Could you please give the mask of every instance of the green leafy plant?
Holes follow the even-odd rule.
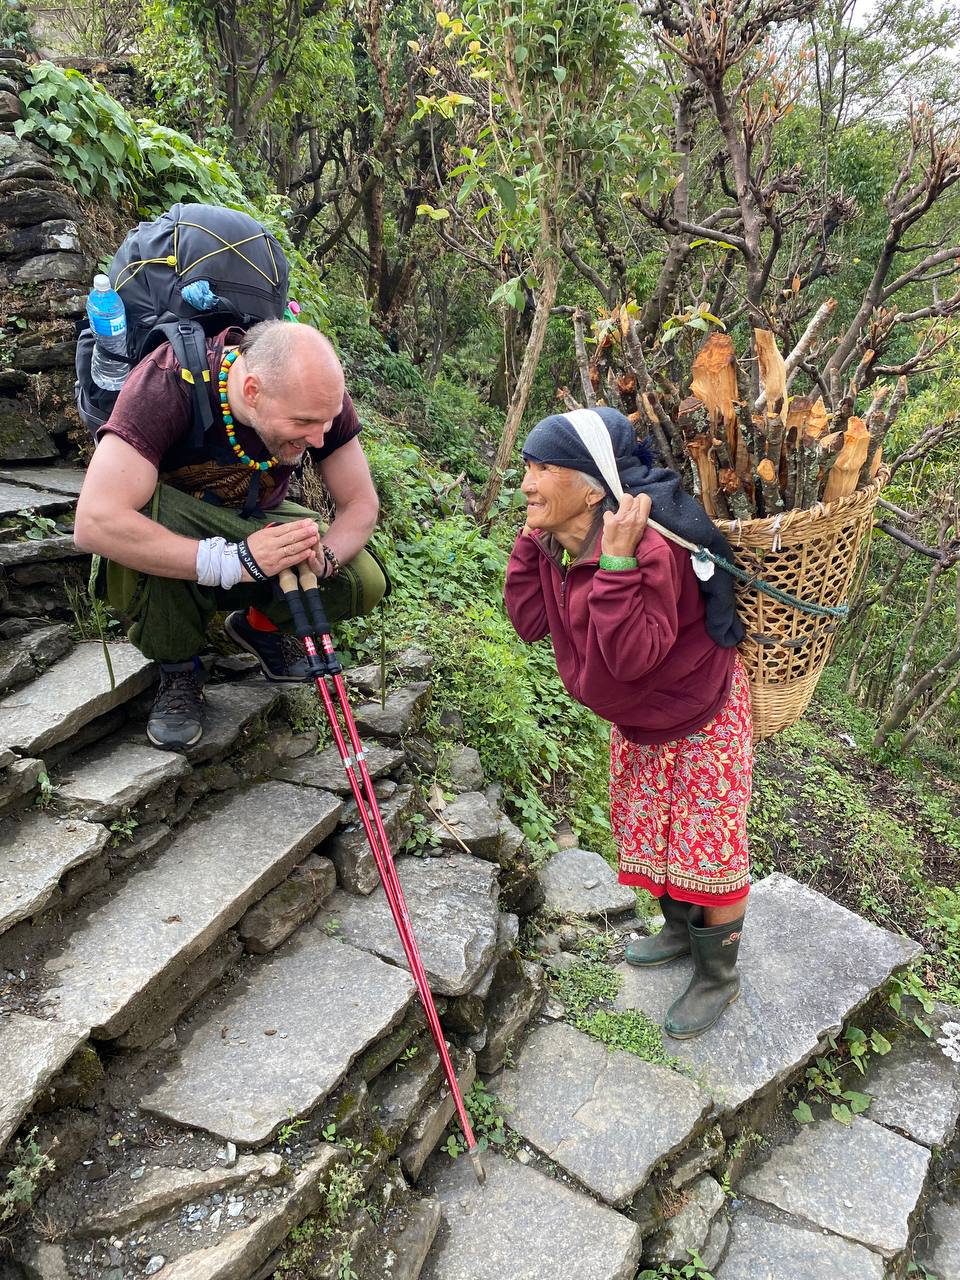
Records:
[[[17,1139],[13,1148],[13,1164],[6,1174],[4,1190],[0,1190],[0,1224],[7,1221],[31,1208],[43,1174],[54,1171],[55,1163],[39,1146],[36,1140],[37,1128],[32,1128],[24,1139]]]
[[[685,1264],[676,1264],[665,1263],[656,1269],[645,1269],[637,1273],[636,1280],[713,1280],[713,1276],[706,1268],[700,1255],[695,1249],[689,1252],[690,1261]]]
[[[50,517],[42,515],[31,508],[20,509],[16,514],[22,529],[21,536],[27,540],[41,540],[53,536],[57,531],[56,521]]]
[[[520,1140],[507,1128],[499,1100],[487,1090],[482,1082],[476,1081],[463,1100],[465,1104],[477,1142],[478,1150],[483,1151],[492,1145],[508,1153],[515,1149]],[[452,1159],[465,1152],[466,1148],[462,1133],[458,1129],[451,1132],[442,1148]]]
[[[116,847],[125,842],[133,841],[134,834],[139,825],[137,820],[129,816],[125,816],[112,821],[109,828],[111,835],[110,843],[112,847]]]
[[[848,1126],[855,1115],[864,1113],[869,1107],[871,1100],[870,1095],[845,1086],[844,1075],[851,1067],[863,1076],[871,1055],[884,1056],[892,1047],[888,1039],[876,1028],[868,1034],[856,1027],[851,1026],[846,1029],[840,1039],[829,1037],[830,1053],[818,1057],[804,1072],[804,1087],[807,1097],[799,1099],[792,1113],[799,1124],[812,1123],[816,1118],[810,1103],[829,1103],[832,1118]]]
[[[276,1136],[276,1144],[279,1146],[287,1146],[298,1135],[301,1129],[307,1125],[308,1121],[306,1118],[295,1119],[291,1116],[278,1130]]]
[[[648,1061],[676,1068],[681,1066],[680,1060],[668,1054],[664,1046],[662,1030],[639,1010],[613,1010],[602,1006],[611,1004],[623,983],[621,976],[604,963],[594,960],[582,960],[563,971],[551,974],[550,981],[555,993],[567,1008],[567,1019],[573,1025],[608,1046],[632,1053]]]

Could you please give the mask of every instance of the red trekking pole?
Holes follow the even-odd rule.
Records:
[[[304,564],[298,566],[299,582],[290,568],[280,573],[279,581],[297,633],[306,649],[310,671],[323,704],[380,877],[386,898],[446,1076],[477,1180],[482,1185],[486,1180],[477,1144],[457,1081],[419,951],[356,725],[353,717],[319,590],[317,576]],[[337,700],[336,706],[328,682],[332,684]],[[319,653],[314,633],[320,638]],[[337,706],[344,722],[341,726]]]

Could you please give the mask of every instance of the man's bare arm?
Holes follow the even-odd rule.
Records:
[[[347,563],[364,547],[375,525],[379,508],[379,503],[365,456],[357,438],[353,438],[322,461],[320,470],[323,481],[335,505],[335,517],[323,540],[334,552],[341,563]],[[317,571],[323,573],[323,567],[317,565]]]
[[[74,537],[77,547],[151,575],[196,581],[198,540],[174,533],[140,513],[153,494],[158,478],[157,468],[122,439],[109,431],[99,444],[90,463],[78,501]],[[319,539],[314,522],[303,520],[257,531],[247,539],[250,550],[262,569],[271,576],[313,554]],[[245,571],[241,580],[251,581]]]

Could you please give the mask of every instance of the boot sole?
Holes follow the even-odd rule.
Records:
[[[742,990],[738,989],[735,993],[718,1012],[715,1018],[709,1023],[694,1030],[683,1032],[672,1032],[664,1025],[664,1032],[674,1040],[685,1040],[697,1037],[713,1027],[719,1021],[726,1009],[739,998]]]
[[[255,647],[234,630],[228,616],[224,621],[223,626],[225,632],[237,645],[257,659],[263,675],[270,682],[299,684],[306,683],[310,678],[309,674],[302,677],[277,675],[267,666],[263,657]]]
[[[690,956],[691,952],[688,950],[666,958],[650,961],[642,961],[632,960],[625,954],[624,958],[625,962],[636,968],[651,968],[662,967],[679,959]]]

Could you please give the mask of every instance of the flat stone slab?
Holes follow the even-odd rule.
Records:
[[[780,1083],[813,1054],[824,1035],[838,1032],[850,1015],[886,982],[891,973],[911,960],[921,949],[910,940],[876,927],[817,892],[777,872],[756,884],[751,892],[740,952],[741,994],[714,1027],[694,1040],[670,1041],[670,1051],[691,1067],[695,1078],[703,1078],[720,1108],[733,1110],[767,1087]],[[642,969],[624,964],[618,968],[624,983],[614,1005],[619,1009],[638,1008],[661,1025],[667,1009],[685,987],[692,971],[688,958],[660,968]]]
[[[337,748],[330,747],[317,754],[303,756],[291,761],[272,772],[271,777],[305,786],[317,787],[341,795],[352,794]],[[375,780],[399,768],[405,760],[405,754],[401,748],[373,743],[365,746],[366,762],[371,778]]]
[[[376,862],[356,806],[352,802],[344,812],[340,828],[325,845],[324,853],[334,864],[340,886],[350,893],[368,895],[381,883]],[[402,847],[411,829],[410,816],[413,810],[415,798],[412,785],[400,786],[388,800],[379,803],[380,812],[391,851],[395,853]]]
[[[261,1155],[242,1155],[231,1169],[219,1165],[206,1169],[167,1167],[149,1168],[134,1185],[109,1186],[108,1194],[102,1201],[95,1200],[77,1226],[79,1234],[91,1236],[116,1235],[139,1223],[163,1213],[176,1206],[188,1203],[247,1182],[275,1181],[283,1174],[283,1158],[274,1152]]]
[[[612,1210],[533,1169],[487,1152],[482,1156],[487,1178],[484,1188],[477,1185],[470,1162],[464,1156],[452,1162],[445,1154],[434,1159],[426,1176],[427,1188],[441,1201],[442,1223],[424,1268],[421,1280],[590,1280],[634,1280],[641,1249],[639,1226]]]
[[[395,863],[428,980],[435,993],[461,995],[471,990],[491,961],[496,947],[499,911],[496,867],[462,853],[442,858],[400,857]],[[338,890],[328,900],[314,927],[323,927],[330,919],[338,921],[338,936],[360,948],[371,951],[394,964],[406,966],[403,949],[381,885],[368,897],[360,898]]]
[[[194,1250],[168,1262],[159,1274],[166,1280],[249,1280],[301,1219],[321,1208],[326,1178],[342,1158],[337,1148],[324,1144],[310,1157],[293,1177],[284,1195],[269,1205],[254,1223],[246,1225],[243,1219],[223,1218],[218,1229],[220,1238],[210,1246]]]
[[[73,641],[66,625],[57,624],[29,632],[0,646],[0,689],[7,689],[34,679],[51,663],[61,657],[73,647]]]
[[[434,819],[430,824],[430,835],[436,845],[443,848],[461,849],[464,844],[475,855],[495,861],[501,842],[500,815],[489,803],[485,795],[478,791],[468,791],[456,796],[442,811],[441,819]]]
[[[142,1108],[187,1126],[202,1128],[237,1143],[256,1144],[268,1141],[287,1119],[310,1114],[339,1083],[356,1057],[400,1021],[416,990],[410,976],[364,952],[318,933],[301,933],[254,969],[242,987],[191,1026],[176,1066],[166,1073],[165,1081],[143,1099]]]
[[[258,680],[207,686],[204,691],[203,735],[197,744],[185,749],[184,753],[191,763],[198,764],[226,753],[235,745],[245,727],[259,716],[268,712],[280,698],[284,686]]]
[[[33,811],[21,817],[0,820],[0,932],[40,911],[54,893],[62,877],[73,868],[95,857],[105,846],[110,834],[105,827],[74,819],[57,820],[47,812]]]
[[[636,909],[636,896],[629,886],[619,884],[616,873],[600,855],[591,851],[573,848],[558,851],[537,874],[545,893],[545,909],[564,914],[593,918]]]
[[[47,1021],[18,1013],[11,1013],[0,1018],[0,1076],[4,1082],[0,1093],[0,1150],[1,1152],[30,1109],[36,1096],[62,1068],[86,1038],[85,1028],[58,1021]]]
[[[733,1217],[726,1257],[715,1273],[717,1280],[827,1280],[831,1277],[841,1277],[845,1280],[884,1280],[884,1263],[877,1254],[832,1234],[811,1229],[794,1220],[771,1220],[745,1208]]]
[[[666,1067],[650,1064],[627,1052],[609,1050],[598,1041],[562,1022],[535,1028],[527,1038],[513,1067],[500,1073],[488,1086],[503,1101],[508,1125],[600,1197],[617,1207],[632,1199],[646,1181],[655,1165],[685,1144],[712,1107],[711,1097],[689,1080]],[[642,1100],[656,1098],[656,1106],[642,1106]]]
[[[430,701],[432,686],[430,682],[424,681],[405,686],[388,695],[383,706],[379,701],[364,703],[357,707],[354,714],[357,726],[362,735],[398,739],[416,731],[423,719]]]
[[[132,698],[151,684],[155,666],[131,645],[114,642],[107,644],[116,683],[113,689],[100,642],[83,642],[28,685],[5,695],[0,701],[0,742],[25,754],[34,755],[69,738],[90,721]]]
[[[960,1276],[960,1202],[951,1204],[945,1201],[935,1202],[928,1210],[921,1229],[918,1234],[914,1255],[915,1260],[925,1266],[928,1272],[942,1280]]]
[[[21,469],[0,469],[0,481],[18,485],[28,485],[34,488],[53,493],[78,496],[85,477],[85,471],[74,468],[44,467],[30,467]]]
[[[825,1119],[804,1126],[792,1140],[775,1149],[765,1163],[742,1179],[738,1191],[861,1244],[891,1259],[908,1245],[910,1219],[920,1199],[931,1158],[930,1151],[858,1115],[849,1126]]]
[[[80,558],[85,554],[77,549],[72,534],[54,536],[43,539],[0,543],[0,567],[11,569],[25,565],[56,560]]]
[[[137,1018],[140,1006],[160,984],[171,980],[242,916],[246,909],[278,883],[335,825],[342,803],[326,793],[269,782],[252,786],[195,817],[151,866],[137,870],[113,897],[71,929],[62,953],[45,966],[57,984],[46,997],[62,1016],[87,1026],[102,1038],[120,1035]]]
[[[73,505],[72,497],[59,493],[55,493],[23,485],[15,485],[0,479],[0,519],[15,516],[21,509],[29,509],[41,514],[53,514],[67,510]]]
[[[871,1120],[896,1130],[928,1147],[948,1146],[953,1138],[960,1115],[960,1066],[946,1056],[936,1042],[938,1033],[935,1029],[932,1038],[905,1032],[894,1043],[890,1052],[872,1063],[872,1068],[862,1088],[872,1099],[868,1115]]]
[[[163,785],[183,777],[191,771],[186,757],[176,752],[160,752],[146,741],[128,741],[120,740],[97,746],[70,759],[56,791],[57,798],[90,820],[103,821],[115,818],[123,810],[133,807]]]

